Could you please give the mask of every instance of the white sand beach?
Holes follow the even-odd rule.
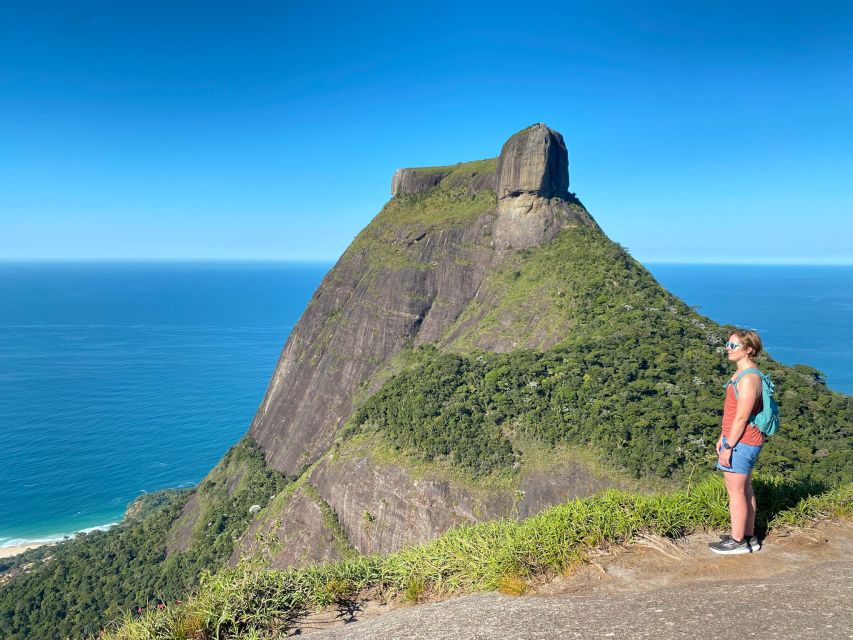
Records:
[[[18,546],[0,547],[0,558],[10,557],[24,552],[25,551],[37,548],[44,545],[53,543],[47,542],[34,542],[29,544]]]
[[[73,533],[50,535],[41,540],[35,539],[27,540],[26,538],[9,540],[9,538],[4,539],[8,542],[23,542],[24,544],[6,546],[0,547],[0,559],[10,557],[41,546],[57,544],[66,540],[70,540],[82,534],[88,534],[97,531],[107,531],[118,524],[117,522],[113,522],[86,528]]]

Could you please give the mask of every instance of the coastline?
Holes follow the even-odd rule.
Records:
[[[17,538],[13,540],[0,538],[4,542],[0,544],[0,559],[6,558],[17,555],[26,551],[49,545],[53,545],[71,539],[80,534],[87,534],[96,531],[106,531],[119,524],[119,522],[111,522],[105,524],[89,527],[68,533],[51,535],[41,538],[25,539],[27,538]]]
[[[54,541],[36,541],[24,545],[4,547],[0,547],[0,559],[11,557],[22,553],[26,551],[41,547],[42,546],[56,544]]]

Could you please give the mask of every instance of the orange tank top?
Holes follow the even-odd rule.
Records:
[[[722,435],[728,438],[736,415],[737,407],[737,399],[734,392],[734,384],[728,384],[724,406],[722,425]],[[764,444],[764,435],[752,424],[748,424],[743,434],[738,442],[749,445],[759,446]],[[756,398],[751,415],[758,413],[764,405],[760,396]]]

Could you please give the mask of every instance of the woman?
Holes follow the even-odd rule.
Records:
[[[749,423],[749,418],[761,410],[762,382],[754,359],[762,349],[762,341],[754,330],[738,329],[731,334],[725,345],[728,359],[738,367],[727,383],[721,434],[716,445],[718,460],[716,468],[722,470],[729,499],[729,509],[731,521],[731,534],[722,536],[720,541],[709,545],[711,551],[720,554],[742,554],[757,551],[762,547],[755,533],[756,500],[752,488],[752,471],[764,441],[764,436],[755,426]]]

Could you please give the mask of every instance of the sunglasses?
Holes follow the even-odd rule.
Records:
[[[735,350],[741,347],[742,345],[732,342],[727,341],[724,346],[728,349]]]

